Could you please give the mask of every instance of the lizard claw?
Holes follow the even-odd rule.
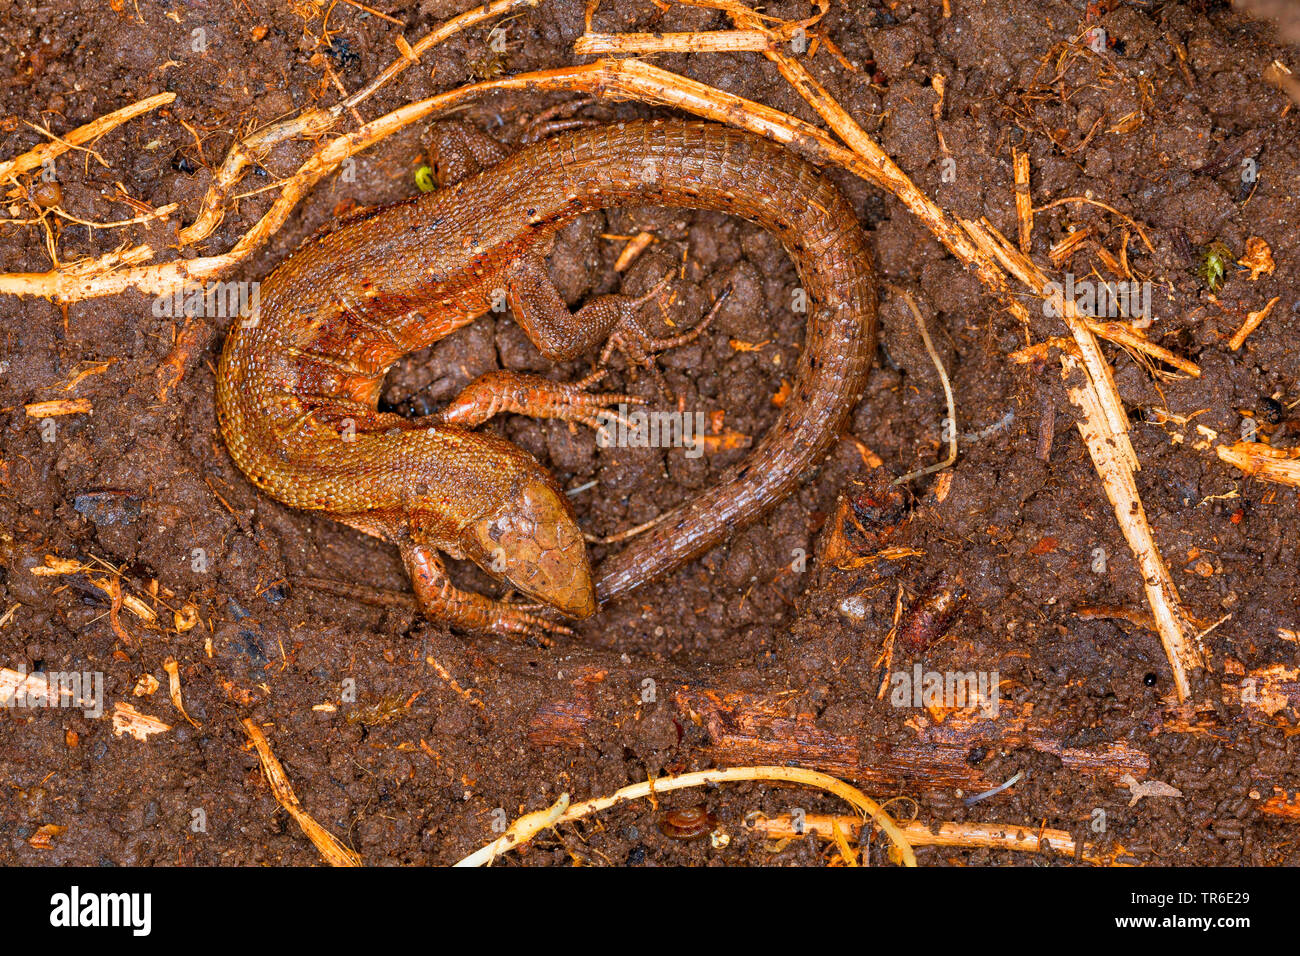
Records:
[[[610,408],[621,405],[645,405],[647,400],[631,394],[618,392],[589,392],[589,388],[603,379],[608,371],[600,369],[573,383],[554,383],[554,389],[547,397],[546,416],[566,421],[582,423],[596,430],[604,428],[609,420],[623,421],[623,416]]]
[[[729,284],[713,304],[705,318],[690,329],[678,335],[667,337],[655,337],[648,332],[634,311],[629,310],[610,335],[600,357],[600,365],[607,363],[614,350],[618,350],[633,364],[643,367],[650,367],[657,353],[689,344],[694,341],[712,325],[722,305],[732,292]],[[667,275],[649,292],[629,303],[633,308],[641,306],[659,293],[671,277]]]
[[[534,375],[499,370],[484,374],[470,384],[435,417],[442,423],[475,427],[501,411],[524,414],[541,419],[548,418],[571,422],[580,422],[598,430],[604,425],[602,418],[617,414],[609,411],[610,406],[644,404],[645,400],[633,395],[619,392],[590,393],[589,388],[605,376],[603,371],[590,375],[575,383],[559,382]]]
[[[548,605],[537,603],[525,603],[523,604],[500,604],[488,629],[494,633],[509,637],[535,640],[539,644],[545,647],[554,646],[554,636],[572,637],[576,634],[571,628],[550,619],[537,612],[552,610]]]

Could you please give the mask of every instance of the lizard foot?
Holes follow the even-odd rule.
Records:
[[[483,629],[502,636],[533,640],[545,647],[554,646],[554,636],[572,637],[576,634],[571,628],[545,617],[540,612],[548,610],[548,606],[541,603],[515,604],[494,601],[493,615]]]
[[[667,274],[650,292],[629,302],[627,310],[608,338],[600,356],[599,365],[604,366],[617,348],[631,364],[647,368],[653,365],[654,356],[660,352],[686,345],[694,341],[710,327],[731,291],[731,285],[727,287],[713,304],[704,319],[685,332],[671,337],[656,337],[649,333],[638,316],[636,310],[659,294],[671,278]]]
[[[545,646],[552,646],[555,636],[574,636],[573,630],[541,614],[555,610],[543,603],[510,603],[454,587],[435,549],[429,546],[407,542],[401,546],[401,552],[418,601],[426,617],[468,631],[484,631],[508,637],[532,639]]]

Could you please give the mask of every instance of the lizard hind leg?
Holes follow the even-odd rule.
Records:
[[[686,332],[670,337],[655,337],[648,332],[639,315],[643,305],[661,295],[672,274],[664,276],[650,291],[639,297],[615,294],[598,296],[574,312],[569,309],[550,278],[539,255],[534,254],[521,257],[506,273],[506,293],[514,317],[543,355],[554,361],[566,361],[605,343],[599,364],[604,365],[614,349],[620,350],[632,363],[644,367],[651,366],[653,354],[693,342],[711,325],[730,292],[730,286],[719,296],[704,319]]]
[[[635,312],[630,312],[616,325],[600,354],[599,365],[605,366],[615,349],[620,351],[630,363],[650,368],[657,353],[686,345],[694,341],[711,326],[722,306],[732,291],[729,284],[714,302],[705,317],[693,327],[678,335],[666,337],[655,337],[644,328]],[[666,277],[642,299],[653,297],[662,288],[668,277]]]

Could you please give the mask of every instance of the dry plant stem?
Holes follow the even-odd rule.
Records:
[[[31,403],[24,406],[26,415],[32,418],[42,418],[73,414],[93,414],[93,405],[89,399],[60,399]]]
[[[836,156],[836,161],[887,189],[901,200],[908,209],[925,223],[942,243],[965,264],[974,268],[981,280],[1000,297],[1011,299],[1003,273],[974,247],[954,221],[921,191],[897,165],[846,112],[798,60],[773,46],[764,53],[777,67],[783,76],[822,117],[832,129],[851,149],[854,162],[848,163]],[[737,26],[748,29],[765,29],[760,19],[751,12],[726,5]],[[865,163],[873,172],[865,176],[860,167]]]
[[[1048,289],[1047,278],[1030,259],[1019,252],[986,220],[978,223],[971,220],[960,220],[963,226],[978,246],[1029,287],[1033,292],[1051,303],[1070,330],[1088,373],[1088,378],[1096,392],[1099,404],[1104,413],[1108,431],[1124,437],[1118,448],[1119,455],[1135,471],[1141,466],[1127,438],[1127,417],[1115,386],[1112,373],[1096,339],[1079,314],[1073,301],[1067,301],[1062,292]]]
[[[1072,196],[1058,199],[1035,208],[1034,212],[1047,210],[1066,203],[1073,203],[1086,204],[1106,210],[1133,227],[1150,252],[1155,255],[1155,250],[1146,232],[1138,222],[1120,211],[1113,206],[1087,196]]]
[[[1046,276],[987,222],[961,221],[974,240],[1019,279],[1052,304],[1069,329],[1080,357],[1063,354],[1060,361],[1067,372],[1084,369],[1084,386],[1068,389],[1070,400],[1085,413],[1079,427],[1121,529],[1142,573],[1143,583],[1173,675],[1180,702],[1190,696],[1189,671],[1203,666],[1199,652],[1183,629],[1184,616],[1177,590],[1162,558],[1139,496],[1133,474],[1141,467],[1128,435],[1127,419],[1110,370],[1087,321],[1061,291],[1049,289]]]
[[[1013,162],[1015,186],[1015,198],[1019,230],[1019,250],[1026,255],[1030,255],[1034,212],[1030,189],[1030,159],[1027,151],[1013,149]]]
[[[96,119],[51,142],[44,143],[13,159],[0,163],[0,182],[36,168],[83,143],[92,142],[111,130],[137,116],[174,101],[177,94],[168,92],[154,95]]]
[[[954,395],[947,372],[933,345],[924,320],[910,293],[899,287],[886,283],[890,290],[904,299],[913,316],[930,358],[936,369],[941,380],[947,404],[948,414],[947,422],[949,453],[947,459],[896,478],[890,484],[895,485],[945,469],[955,463],[958,453],[957,424]]]
[[[1300,449],[1286,450],[1271,447],[1258,442],[1241,441],[1229,446],[1221,445],[1216,447],[1217,457],[1248,475],[1283,484],[1300,487]]]
[[[277,801],[291,815],[328,863],[334,866],[347,867],[358,867],[362,865],[360,858],[355,852],[341,844],[336,838],[317,823],[302,807],[280,763],[274,754],[264,734],[252,719],[244,718],[240,724],[258,752],[264,774]]]
[[[1128,866],[1117,861],[1123,850],[1104,856],[1089,844],[1084,843],[1081,850],[1069,832],[1055,829],[1044,829],[1008,824],[944,822],[936,825],[913,821],[897,824],[913,846],[944,846],[1009,850],[1037,853],[1046,847],[1063,856],[1075,856],[1091,864],[1113,866]],[[802,831],[796,828],[794,820],[788,815],[769,818],[759,817],[752,822],[753,828],[773,838],[790,839],[811,833],[829,839],[833,838],[833,830],[837,827],[850,839],[855,839],[862,824],[856,817],[808,814],[803,817]]]
[[[1194,377],[1199,377],[1202,371],[1196,364],[1154,343],[1125,323],[1116,321],[1102,322],[1083,315],[1078,318],[1096,335],[1121,346],[1140,352]]]
[[[186,710],[183,703],[179,667],[178,662],[173,658],[168,658],[164,663],[163,667],[169,678],[169,695],[173,704],[185,720],[196,728],[201,728],[202,724],[193,719]]]
[[[1186,701],[1190,695],[1188,672],[1203,666],[1200,653],[1182,627],[1183,614],[1178,594],[1153,537],[1135,482],[1134,469],[1121,451],[1125,446],[1133,454],[1126,433],[1109,430],[1105,414],[1099,404],[1096,389],[1084,386],[1067,388],[1069,399],[1085,413],[1077,426],[1098,472],[1117,519],[1142,573],[1144,587],[1173,675],[1178,701]],[[1061,355],[1061,364],[1066,375],[1081,371],[1080,362],[1072,356]]]
[[[915,856],[910,844],[892,818],[875,802],[850,785],[821,772],[794,767],[754,766],[694,772],[631,785],[605,797],[595,798],[572,805],[555,813],[561,802],[567,803],[567,794],[552,808],[521,818],[516,825],[530,819],[528,839],[547,826],[579,819],[629,800],[651,797],[659,793],[725,782],[748,781],[775,781],[797,783],[824,790],[842,798],[875,821],[889,837],[906,866],[916,866]],[[500,850],[503,837],[463,859],[457,865],[477,866],[490,861]],[[515,839],[508,848],[520,845],[527,839]],[[533,828],[537,821],[548,817],[551,821]]]
[[[142,266],[154,253],[148,245],[43,273],[0,275],[0,294],[36,295],[68,303],[135,289],[150,294],[164,294],[186,284],[205,281],[232,268],[264,243],[283,224],[301,197],[347,158],[415,122],[493,90],[567,91],[624,98],[683,109],[705,118],[734,125],[776,141],[803,149],[815,162],[836,162],[858,175],[891,190],[910,187],[903,200],[953,252],[1009,297],[1003,275],[885,156],[892,173],[858,157],[817,128],[771,108],[715,89],[634,59],[606,60],[583,66],[521,74],[462,87],[405,106],[325,144],[285,184],[275,203],[229,252],[215,256]],[[307,130],[329,125],[327,114],[317,110]],[[226,162],[231,165],[239,149]]]
[[[612,54],[633,55],[663,52],[681,53],[766,52],[773,42],[767,34],[756,30],[721,30],[705,32],[652,34],[654,33],[628,33],[616,34],[586,33],[574,42],[574,52],[579,55],[607,55]]]
[[[1229,348],[1234,351],[1239,350],[1251,333],[1255,331],[1269,315],[1281,297],[1274,297],[1261,309],[1248,313],[1246,320],[1238,331],[1234,334],[1229,343]]]
[[[637,61],[599,61],[591,65],[519,75],[462,87],[404,106],[324,145],[285,182],[279,198],[229,252],[208,257],[143,266],[155,253],[148,244],[42,273],[0,273],[0,294],[36,295],[62,302],[79,301],[135,289],[148,294],[165,294],[182,285],[206,281],[231,269],[260,246],[281,227],[301,197],[348,158],[411,124],[492,90],[573,91],[643,99],[649,102],[677,106],[705,117],[731,123],[783,142],[803,145],[824,162],[831,157],[826,148],[854,159],[817,129],[767,107],[735,97]],[[334,122],[328,113],[318,110],[258,133],[258,149],[295,135],[321,132]],[[218,223],[221,190],[214,189],[205,198],[200,218],[182,234],[182,242],[195,241]],[[232,149],[216,178],[223,183],[233,182],[250,160],[254,150],[246,142]]]
[[[516,9],[538,6],[542,0],[494,0],[466,11],[444,22],[412,46],[402,41],[399,46],[403,56],[391,64],[372,82],[340,103],[331,108],[331,112],[336,116],[357,106],[418,61],[421,55],[458,32]]]

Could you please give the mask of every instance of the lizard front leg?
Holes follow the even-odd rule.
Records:
[[[517,413],[540,419],[548,418],[582,423],[598,430],[603,426],[602,417],[619,417],[608,409],[612,406],[646,403],[644,399],[625,393],[593,393],[586,390],[603,378],[606,372],[599,371],[575,383],[558,382],[538,375],[502,370],[484,374],[469,384],[444,408],[433,416],[438,422],[474,428],[500,413]]]
[[[431,546],[407,542],[401,546],[401,553],[417,598],[423,611],[429,618],[460,628],[533,638],[546,645],[553,643],[552,635],[572,636],[574,632],[569,628],[532,612],[543,605],[527,604],[511,604],[457,588],[451,581],[435,549]]]

